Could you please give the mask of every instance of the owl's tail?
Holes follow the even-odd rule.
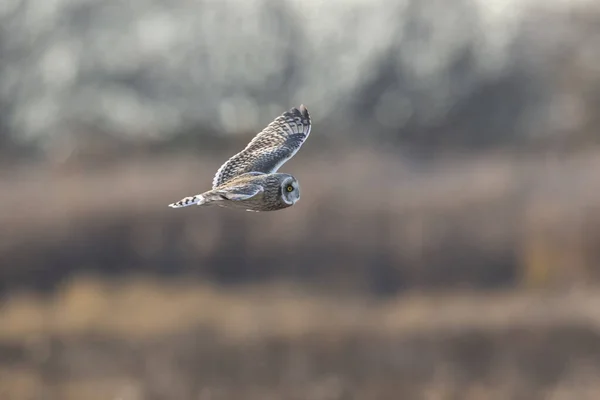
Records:
[[[194,205],[202,205],[206,203],[206,198],[200,194],[197,194],[197,195],[186,197],[174,203],[169,204],[169,207],[174,208],[180,208],[189,206]]]

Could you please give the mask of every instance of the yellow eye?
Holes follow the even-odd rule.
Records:
[[[286,188],[287,192],[291,192],[293,191],[293,187],[292,185],[288,185]]]

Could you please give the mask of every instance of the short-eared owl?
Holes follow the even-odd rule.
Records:
[[[275,172],[296,153],[309,135],[311,128],[311,120],[306,106],[302,105],[298,108],[293,108],[278,117],[252,139],[245,149],[233,156],[219,168],[213,180],[212,189],[203,193],[184,198],[177,202],[170,204],[169,207],[178,208],[193,205],[218,205],[223,207],[240,208],[250,211],[273,211],[289,207],[295,204],[300,199],[300,190],[298,180],[291,175]]]

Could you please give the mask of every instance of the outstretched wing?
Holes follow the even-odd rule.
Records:
[[[219,168],[213,180],[213,189],[244,173],[253,172],[272,173],[276,171],[297,152],[309,135],[311,128],[311,120],[306,106],[302,105],[298,108],[293,108],[278,117],[252,139],[245,149],[233,156]]]

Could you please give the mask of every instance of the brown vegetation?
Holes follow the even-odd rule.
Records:
[[[206,187],[222,156],[136,158],[106,166],[73,165],[52,169],[30,167],[3,173],[0,184],[0,268],[0,399],[120,400],[185,399],[590,399],[598,397],[600,366],[600,296],[595,289],[599,251],[600,158],[594,150],[558,158],[497,155],[446,158],[422,165],[384,152],[356,151],[340,156],[308,153],[302,161],[293,160],[285,168],[299,177],[304,196],[295,208],[277,213],[258,214],[216,209],[170,210],[166,203]],[[561,290],[536,292],[536,288]]]
[[[293,160],[285,167],[300,179],[303,197],[297,206],[284,212],[255,214],[216,209],[169,209],[165,204],[206,188],[222,156],[136,159],[98,168],[76,166],[53,170],[32,168],[8,172],[0,181],[0,236],[0,277],[5,287],[23,286],[52,287],[72,273],[83,270],[104,273],[150,272],[168,276],[184,273],[221,282],[239,282],[286,278],[342,290],[392,293],[407,288],[443,287],[562,286],[596,281],[596,267],[600,262],[600,180],[600,154],[594,151],[563,157],[501,155],[447,159],[421,164],[385,152],[362,150],[339,155],[305,154],[302,161]]]
[[[31,399],[46,398],[70,400],[121,399],[443,399],[594,399],[600,392],[597,377],[600,372],[599,292],[585,292],[541,295],[505,292],[496,294],[408,295],[378,302],[361,297],[338,297],[310,292],[288,284],[252,286],[239,291],[182,282],[163,282],[141,278],[114,282],[89,278],[74,280],[63,286],[51,302],[28,294],[13,295],[0,312],[0,393],[3,399]]]

